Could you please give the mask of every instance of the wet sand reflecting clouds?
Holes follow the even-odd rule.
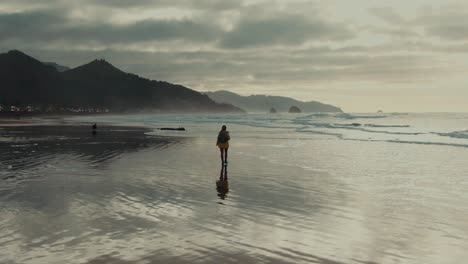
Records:
[[[89,264],[172,263],[314,263],[333,264],[356,263],[458,263],[467,257],[468,245],[465,237],[468,233],[466,193],[467,183],[455,169],[460,167],[459,161],[443,157],[440,146],[406,145],[342,141],[319,138],[307,141],[284,139],[271,140],[244,136],[231,148],[228,169],[220,171],[218,150],[214,147],[213,138],[191,135],[190,131],[176,134],[155,135],[145,128],[102,126],[94,137],[89,126],[67,126],[21,127],[1,128],[0,135],[7,140],[0,141],[0,263],[85,263]],[[466,155],[465,149],[457,148],[458,155]],[[412,153],[410,159],[403,153]]]

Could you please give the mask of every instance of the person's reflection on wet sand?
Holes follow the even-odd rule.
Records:
[[[218,193],[218,197],[223,200],[226,198],[227,194],[229,191],[229,185],[227,171],[227,166],[222,166],[219,179],[216,183],[216,188]]]
[[[219,180],[222,181],[226,181],[228,180],[227,169],[227,165],[223,165],[222,164],[221,169]]]

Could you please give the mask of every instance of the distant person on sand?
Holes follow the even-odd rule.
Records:
[[[92,134],[95,135],[96,135],[97,131],[96,132],[97,128],[97,124],[95,122],[94,125],[92,127]]]
[[[216,144],[219,148],[221,153],[221,157],[222,165],[227,166],[227,163],[229,143],[230,137],[229,133],[226,129],[226,125],[223,125],[220,132],[219,133],[217,138],[217,142]]]

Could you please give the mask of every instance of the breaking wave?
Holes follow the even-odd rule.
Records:
[[[335,115],[336,118],[347,119],[368,119],[381,118],[385,118],[388,116],[382,115],[354,115],[346,113],[342,113]]]
[[[333,129],[350,130],[354,130],[371,133],[387,134],[400,135],[420,135],[426,133],[416,132],[407,132],[397,131],[377,130],[373,130],[364,128],[364,126],[375,127],[377,128],[382,127],[387,127],[391,128],[394,127],[399,128],[410,127],[408,126],[380,126],[378,125],[372,126],[372,124],[368,124],[362,125],[358,123],[344,124],[333,123],[317,122],[311,122],[303,120],[294,120],[293,122],[300,125],[305,126],[312,128],[322,128]],[[299,131],[304,133],[304,130]]]
[[[372,142],[385,142],[394,143],[407,144],[426,145],[442,146],[459,147],[468,148],[468,144],[450,143],[440,142],[420,141],[400,140],[371,140],[359,139],[347,138],[343,140],[353,141]]]
[[[363,125],[369,127],[382,128],[408,128],[411,126],[409,125],[385,125],[369,124],[368,124]]]
[[[362,113],[358,114],[340,113],[308,113],[301,115],[290,115],[286,114],[272,115],[267,114],[231,115],[156,115],[120,117],[116,121],[137,121],[153,128],[165,125],[169,126],[177,124],[179,126],[187,126],[188,130],[187,135],[194,131],[200,132],[200,123],[209,125],[202,132],[206,132],[218,129],[218,125],[222,123],[249,127],[242,136],[248,136],[264,138],[279,137],[285,138],[290,137],[295,138],[299,137],[312,138],[311,134],[318,134],[334,136],[341,139],[348,140],[381,141],[399,143],[456,146],[468,147],[468,130],[460,129],[460,124],[456,119],[468,116],[464,114],[452,115],[413,114],[403,113],[374,113],[368,114]],[[241,127],[230,128],[239,131]],[[425,120],[431,120],[430,124]],[[301,133],[299,135],[293,133]],[[272,134],[269,134],[270,129]]]
[[[310,114],[303,116],[295,118],[300,120],[304,119],[316,118],[325,117],[329,117],[333,115],[329,113],[325,113],[319,112],[321,113],[316,113]]]
[[[447,133],[434,133],[441,136],[442,136],[454,138],[463,139],[468,139],[468,130],[466,131],[458,131]]]
[[[386,140],[386,142],[396,143],[411,144],[430,145],[444,146],[463,147],[468,148],[468,144],[449,143],[439,142],[433,142],[417,141],[413,141],[395,140]]]

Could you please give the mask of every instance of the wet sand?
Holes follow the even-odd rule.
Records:
[[[228,182],[219,182],[221,171],[218,151],[215,146],[215,127],[192,127],[186,132],[156,132],[148,128],[98,124],[97,135],[92,135],[91,124],[65,123],[46,126],[0,127],[0,263],[15,264],[24,263],[131,264],[154,263],[320,263],[325,264],[366,263],[457,264],[467,256],[468,244],[464,235],[468,231],[465,175],[460,171],[468,156],[464,148],[452,148],[448,156],[446,147],[366,142],[340,141],[322,137],[312,140],[299,140],[256,130],[245,130],[240,126],[230,126],[234,140],[229,153]],[[275,139],[254,137],[260,133],[273,135]]]
[[[0,126],[15,126],[23,124],[31,124],[36,120],[30,119],[16,119],[10,118],[12,119],[0,119]]]
[[[71,124],[61,125],[33,125],[11,126],[0,128],[0,158],[3,169],[7,168],[15,170],[21,170],[33,168],[44,163],[48,158],[61,155],[74,155],[93,164],[97,164],[104,163],[126,153],[135,152],[147,148],[163,148],[181,139],[166,137],[158,137],[145,135],[152,130],[144,128],[120,126],[100,125],[97,130],[91,129],[91,124],[69,125]],[[8,175],[9,179],[16,176]]]

